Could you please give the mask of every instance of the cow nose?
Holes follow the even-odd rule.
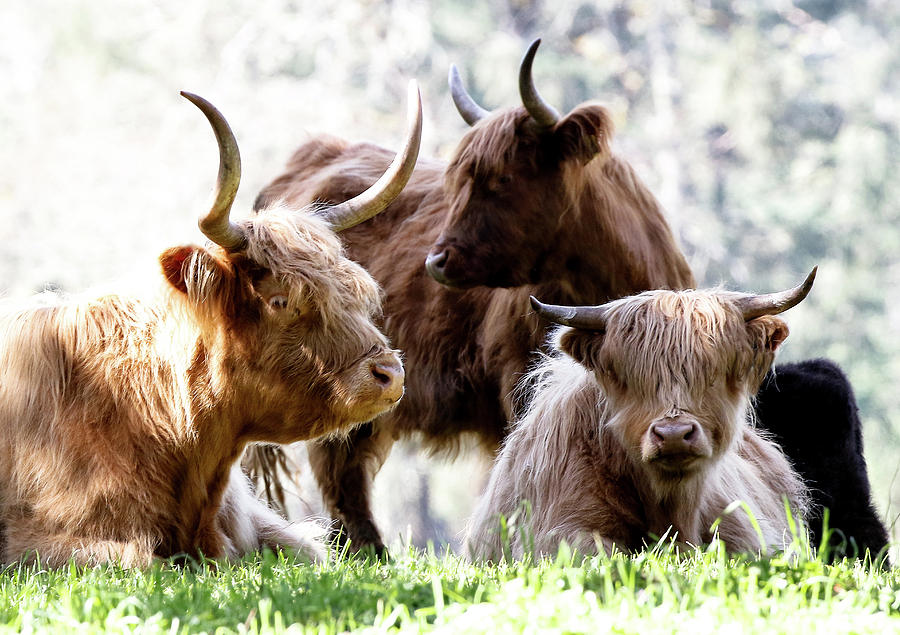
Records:
[[[697,423],[671,419],[667,419],[651,425],[651,431],[654,440],[661,453],[675,453],[690,450],[697,435]]]
[[[437,251],[433,251],[426,256],[425,264],[426,270],[431,277],[439,283],[446,284],[448,280],[445,269],[450,257],[450,250],[446,247]]]
[[[402,397],[404,388],[405,373],[402,364],[396,354],[390,353],[378,357],[370,361],[369,366],[371,374],[375,381],[382,389],[383,396],[387,399],[393,402],[398,400]]]

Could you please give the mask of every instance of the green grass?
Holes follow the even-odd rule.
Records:
[[[185,567],[162,565],[143,572],[110,567],[49,571],[33,565],[8,567],[0,577],[0,631],[226,633],[385,631],[468,633],[516,633],[520,632],[719,633],[888,632],[900,632],[900,578],[894,569],[884,570],[851,560],[829,565],[803,555],[781,555],[769,558],[729,557],[717,546],[678,554],[668,548],[657,548],[631,556],[621,554],[578,559],[563,549],[555,561],[475,566],[453,556],[409,551],[384,564],[351,558],[316,567],[297,562],[289,555],[268,552],[231,565],[206,563]]]

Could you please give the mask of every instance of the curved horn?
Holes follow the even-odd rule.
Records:
[[[460,77],[459,72],[455,64],[451,64],[448,80],[449,85],[453,102],[460,115],[469,126],[472,126],[481,119],[491,113],[477,104],[467,92]]]
[[[746,321],[765,315],[774,315],[785,311],[799,304],[808,294],[812,287],[818,268],[814,267],[803,283],[791,289],[781,292],[758,295],[747,295],[736,300],[737,307],[741,310]]]
[[[246,236],[241,228],[229,220],[229,213],[237,192],[241,175],[240,153],[233,132],[222,114],[210,102],[199,96],[182,90],[180,94],[197,106],[207,118],[216,136],[219,152],[219,168],[211,206],[209,211],[201,217],[198,223],[201,230],[208,238],[230,252],[240,251],[246,244]]]
[[[539,37],[531,44],[522,61],[519,74],[519,85],[520,95],[524,106],[533,119],[540,125],[544,127],[550,127],[556,124],[560,118],[558,111],[544,101],[534,85],[532,74],[532,62],[541,41]]]
[[[329,223],[335,232],[350,228],[376,215],[389,205],[400,193],[408,181],[414,169],[420,147],[422,127],[422,106],[420,93],[416,81],[410,80],[408,92],[408,127],[405,145],[379,180],[362,193],[351,199],[326,210],[322,215]]]
[[[563,325],[586,330],[601,331],[605,330],[607,305],[591,306],[567,306],[544,304],[539,301],[533,296],[529,296],[533,308],[540,316],[552,322]]]

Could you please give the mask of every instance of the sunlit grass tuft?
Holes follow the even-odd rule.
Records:
[[[386,563],[351,557],[323,565],[304,565],[288,554],[267,552],[233,564],[204,562],[182,567],[164,564],[140,572],[112,566],[83,569],[74,565],[55,571],[32,565],[9,566],[0,577],[0,630],[52,630],[56,632],[107,632],[236,633],[380,631],[491,632],[669,632],[712,633],[737,625],[743,633],[806,632],[826,624],[829,632],[883,632],[900,627],[900,581],[896,571],[846,559],[832,565],[810,556],[810,550],[794,549],[769,557],[729,556],[719,541],[703,548],[678,551],[671,542],[661,541],[642,553],[582,557],[563,546],[556,557],[532,563],[506,562],[477,566],[450,554],[407,550]]]

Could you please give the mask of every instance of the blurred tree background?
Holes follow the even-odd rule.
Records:
[[[637,0],[430,0],[315,2],[308,0],[197,0],[11,0],[0,8],[0,294],[17,297],[51,285],[73,290],[154,271],[157,253],[169,245],[202,240],[195,224],[215,177],[216,148],[204,118],[177,93],[189,89],[216,102],[236,130],[244,160],[244,181],[235,210],[249,210],[253,199],[307,134],[326,132],[396,147],[404,132],[405,80],[418,78],[426,108],[423,154],[448,158],[466,128],[450,103],[445,79],[450,63],[459,65],[471,94],[487,109],[517,104],[516,74],[521,56],[531,39],[543,37],[534,72],[542,94],[562,111],[596,98],[610,108],[618,126],[615,150],[631,161],[664,205],[701,285],[765,291],[793,285],[816,263],[821,271],[811,298],[787,316],[793,332],[781,360],[828,356],[844,366],[856,390],[865,427],[866,450],[878,505],[890,525],[900,509],[900,486],[894,483],[900,464],[900,98],[900,4],[890,0],[712,0],[657,2]],[[408,535],[416,542],[454,540],[480,483],[472,456],[452,465],[425,458],[410,445],[397,449],[377,483],[378,515],[387,536]]]

